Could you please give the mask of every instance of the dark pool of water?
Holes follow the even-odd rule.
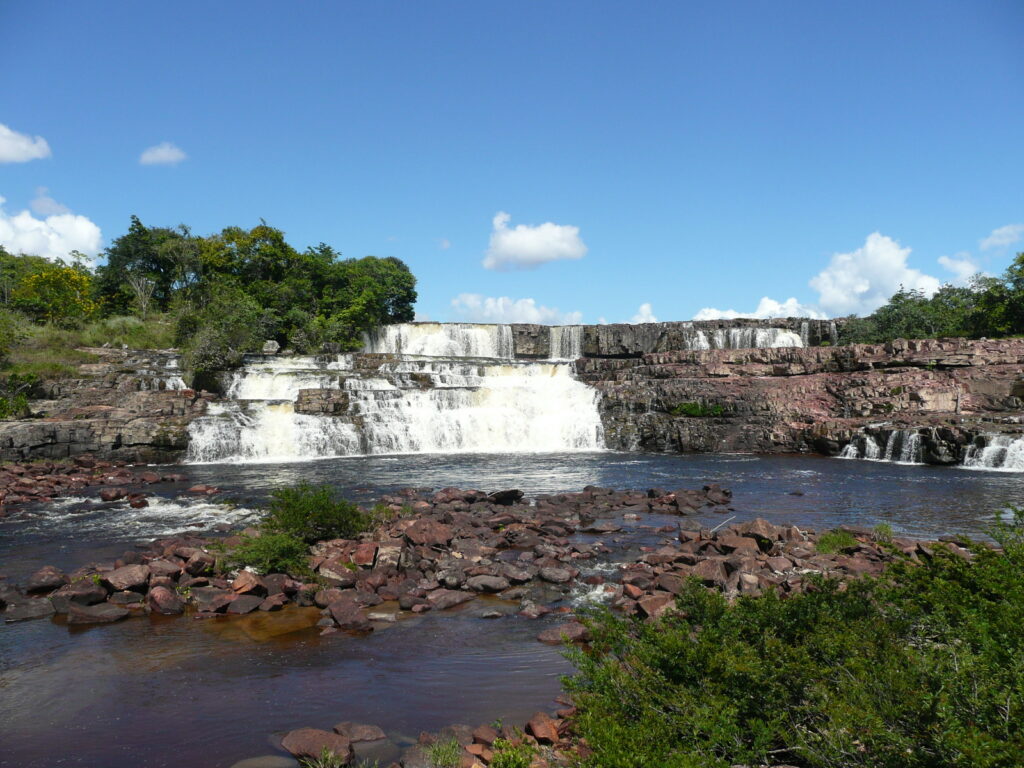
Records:
[[[569,666],[557,650],[533,641],[544,624],[517,618],[483,619],[479,615],[484,606],[475,601],[454,617],[431,615],[397,623],[367,637],[321,636],[308,625],[318,617],[302,610],[206,622],[152,617],[85,629],[70,628],[54,620],[0,626],[0,766],[86,766],[102,768],[184,765],[220,768],[254,755],[274,754],[273,733],[307,725],[326,728],[343,719],[377,723],[398,741],[453,722],[520,721],[538,708],[549,707]],[[300,481],[327,482],[360,499],[405,486],[519,487],[529,494],[594,486],[687,488],[714,481],[734,490],[734,514],[742,520],[759,514],[773,521],[819,527],[887,522],[900,532],[926,537],[951,532],[982,533],[995,511],[1024,497],[1024,475],[803,457],[675,456],[604,453],[598,454],[487,456],[411,456],[339,459],[288,465],[205,465],[186,469],[193,481],[216,483],[240,504],[231,509],[188,498],[157,500],[147,511],[113,507],[87,509],[64,502],[0,522],[0,571],[17,580],[46,562],[70,569],[89,561],[112,558],[136,542],[198,524],[243,523],[272,488]]]

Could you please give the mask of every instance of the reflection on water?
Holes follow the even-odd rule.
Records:
[[[367,637],[318,636],[315,610],[290,609],[277,613],[197,622],[189,618],[152,617],[92,628],[71,628],[46,620],[0,627],[0,766],[25,768],[59,766],[229,766],[239,759],[273,752],[273,733],[304,726],[328,727],[345,719],[375,723],[400,739],[454,722],[519,721],[550,702],[569,666],[558,650],[533,641],[544,624],[513,617],[482,619],[483,601],[467,605],[454,619],[430,614],[396,622]],[[916,535],[982,531],[993,512],[1022,497],[1024,475],[803,457],[638,455],[607,453],[594,454],[372,457],[280,465],[188,467],[192,480],[220,485],[241,506],[226,506],[196,499],[155,501],[149,509],[134,511],[122,505],[53,504],[52,511],[0,521],[0,571],[19,579],[44,562],[67,568],[116,556],[139,540],[197,525],[246,523],[271,489],[302,480],[330,483],[358,499],[406,486],[518,487],[530,494],[599,486],[686,488],[714,481],[734,490],[734,515],[819,527],[887,522],[900,532]],[[625,525],[626,530],[667,522],[656,517]],[[715,524],[727,518],[709,513]]]

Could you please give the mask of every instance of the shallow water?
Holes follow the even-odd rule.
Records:
[[[36,621],[0,627],[0,766],[39,767],[71,765],[104,768],[184,765],[221,768],[248,757],[275,753],[273,733],[304,726],[327,728],[345,719],[376,723],[400,741],[454,722],[477,724],[499,718],[519,723],[535,710],[552,706],[561,675],[571,670],[558,649],[538,644],[533,637],[556,618],[533,622],[512,616],[486,620],[478,615],[492,605],[478,599],[452,616],[431,615],[399,621],[365,637],[321,636],[310,626],[318,613],[294,609],[271,615],[198,621],[186,618],[143,617],[108,626],[70,628],[57,621]],[[715,481],[734,490],[734,513],[706,515],[716,523],[760,515],[772,520],[822,528],[844,523],[869,525],[886,522],[899,532],[923,537],[956,532],[981,534],[994,512],[1024,497],[1024,475],[805,457],[671,456],[603,452],[592,454],[362,457],[280,465],[205,465],[186,468],[192,481],[218,484],[237,504],[230,507],[186,497],[156,501],[147,509],[62,502],[0,522],[0,571],[17,580],[46,562],[69,569],[93,560],[112,559],[137,542],[197,525],[244,524],[272,488],[301,480],[330,483],[358,499],[406,486],[519,487],[529,495],[586,486],[688,488]],[[640,524],[657,525],[666,521],[649,517]]]

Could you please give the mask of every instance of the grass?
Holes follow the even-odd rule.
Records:
[[[816,544],[817,551],[823,554],[832,554],[853,547],[857,546],[858,542],[851,532],[840,530],[834,530],[825,533],[820,536]]]
[[[263,574],[274,573],[284,573],[292,575],[299,575],[308,572],[307,556],[309,552],[308,546],[302,541],[288,534],[280,533],[263,532],[257,537],[243,537],[242,543],[235,547],[229,557],[230,562],[236,566],[253,568]]]
[[[725,409],[720,405],[708,405],[696,402],[682,402],[670,409],[669,413],[674,416],[701,417],[716,417],[724,415]]]
[[[530,768],[533,758],[537,751],[532,745],[525,743],[514,744],[510,741],[500,738],[495,740],[493,747],[494,754],[488,768]]]
[[[31,374],[43,379],[67,378],[76,375],[79,364],[98,361],[97,355],[78,349],[82,347],[100,347],[106,344],[119,349],[123,344],[132,349],[162,349],[173,347],[174,324],[168,315],[155,315],[144,322],[136,317],[110,317],[90,322],[77,329],[63,329],[53,325],[36,325],[25,319],[22,328],[23,338],[11,348],[4,374]]]
[[[349,764],[348,755],[340,755],[332,751],[325,746],[317,757],[307,757],[300,759],[299,764],[302,768],[342,768]]]
[[[437,742],[428,746],[427,751],[428,756],[431,761],[433,768],[457,768],[460,762],[462,749],[459,743],[454,739],[441,742]]]

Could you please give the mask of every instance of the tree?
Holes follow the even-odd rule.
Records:
[[[91,273],[79,266],[68,266],[60,262],[52,263],[21,280],[12,293],[12,306],[38,321],[51,323],[63,327],[76,327],[96,313],[98,307],[93,298],[93,281]]]
[[[128,281],[129,273],[141,273],[154,282],[152,299],[162,312],[167,310],[173,297],[175,280],[180,277],[179,264],[172,249],[167,248],[167,243],[180,240],[189,240],[192,236],[187,227],[167,228],[148,228],[133,214],[128,232],[113,241],[104,253],[107,262],[97,269],[97,289],[103,303],[103,309],[108,314],[123,314],[128,312],[135,297]]]
[[[139,309],[141,318],[144,322],[147,317],[149,305],[155,288],[155,282],[139,272],[131,272],[126,276],[126,281],[134,294],[136,303]]]

